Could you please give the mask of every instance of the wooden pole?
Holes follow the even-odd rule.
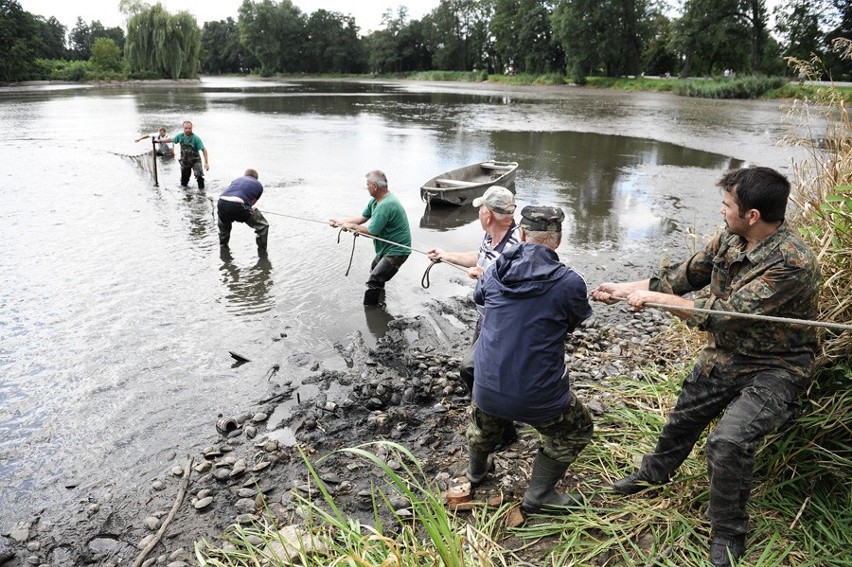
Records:
[[[157,159],[156,142],[153,136],[151,137],[152,143],[152,153],[154,177],[154,186],[159,187],[158,179],[157,164]]]

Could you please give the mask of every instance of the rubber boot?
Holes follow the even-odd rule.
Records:
[[[369,288],[365,291],[363,304],[366,306],[374,306],[379,305],[381,296],[381,289],[371,289]]]
[[[470,481],[473,486],[477,485],[483,482],[493,467],[493,461],[489,452],[482,452],[469,449],[469,465],[466,476]]]
[[[539,450],[534,461],[530,482],[522,502],[522,508],[529,513],[570,514],[569,507],[575,507],[584,503],[580,494],[563,494],[556,491],[555,486],[562,478],[569,466],[568,464],[552,459]]]
[[[202,176],[197,177],[198,188],[201,189],[205,188],[205,182],[203,174]]]

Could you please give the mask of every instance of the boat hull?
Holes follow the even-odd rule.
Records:
[[[421,199],[431,206],[453,206],[470,205],[474,199],[483,195],[488,188],[494,185],[499,185],[505,187],[514,193],[516,172],[518,166],[517,162],[501,162],[492,160],[467,166],[446,172],[427,181],[420,189]]]

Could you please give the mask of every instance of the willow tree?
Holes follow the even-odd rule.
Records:
[[[125,49],[125,58],[132,72],[152,73],[165,78],[175,79],[196,77],[200,64],[199,57],[201,42],[201,32],[194,17],[184,10],[173,15],[166,11],[161,4],[143,8],[135,12],[128,22]]]

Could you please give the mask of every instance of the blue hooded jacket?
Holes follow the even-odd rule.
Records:
[[[582,276],[560,262],[556,253],[542,244],[520,243],[497,259],[479,280],[474,293],[474,301],[485,305],[485,313],[475,353],[475,372],[473,397],[478,408],[490,415],[532,424],[545,422],[556,418],[568,408],[571,399],[565,369],[565,336],[592,314],[586,284]]]

